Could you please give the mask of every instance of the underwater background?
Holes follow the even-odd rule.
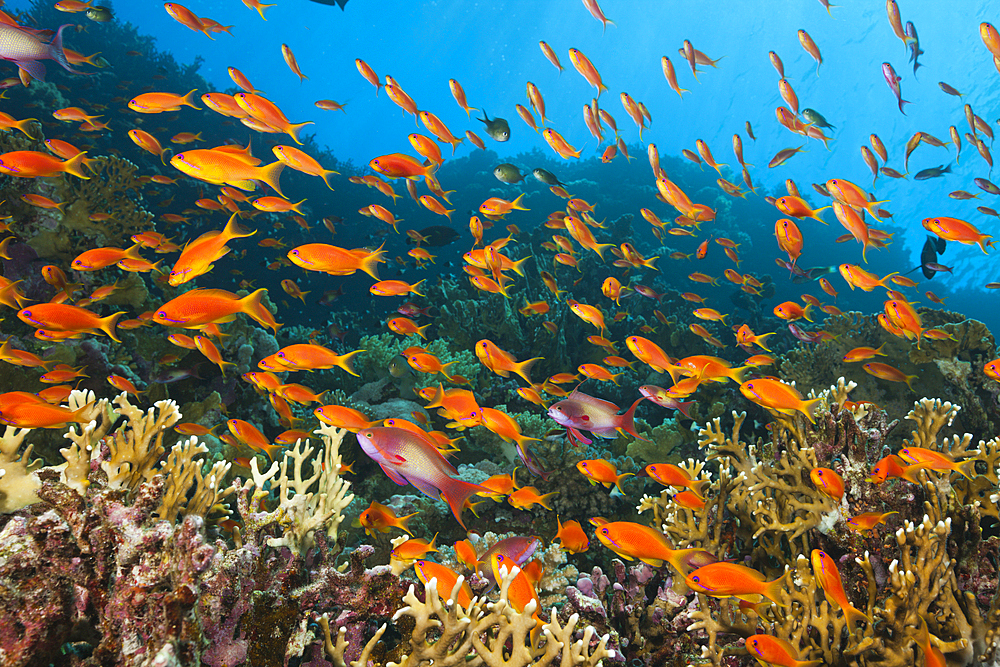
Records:
[[[0,445],[0,665],[59,664],[427,664],[431,660],[544,665],[575,645],[587,663],[929,665],[941,649],[951,665],[997,665],[1000,423],[994,230],[999,216],[991,149],[1000,118],[1000,40],[982,26],[999,19],[988,2],[771,2],[348,2],[204,0],[189,3],[8,1],[0,42],[3,130],[0,136],[0,304],[0,420],[8,427]],[[2,160],[16,152],[51,155],[60,139],[95,161],[80,170],[20,176]],[[465,628],[424,594],[425,568],[439,579],[463,573]],[[281,108],[266,121],[215,112],[201,96],[243,92]],[[45,80],[21,77],[11,35],[30,35],[44,50]],[[727,593],[691,578],[704,565],[744,566],[755,573]],[[457,137],[454,150],[437,130],[390,99],[386,78]],[[196,322],[178,319],[208,306],[201,289],[223,290],[242,305]],[[129,249],[139,251],[92,272],[76,262],[88,251]],[[221,152],[242,157],[249,177],[214,171]],[[77,305],[41,323],[30,311],[50,302]],[[610,115],[598,139],[584,121],[588,106]],[[83,59],[61,67],[54,30]],[[511,608],[474,624],[500,590]],[[855,184],[864,201],[830,192],[833,179]],[[147,114],[136,101],[156,92],[174,95]],[[302,252],[346,251],[312,269]],[[497,552],[521,569],[503,587]],[[209,253],[188,252],[209,234],[226,241]],[[288,157],[280,146],[317,160],[319,173]],[[256,170],[277,160],[287,164],[273,182]],[[572,61],[573,48],[592,62],[591,80]],[[200,267],[176,283],[168,274],[185,262]],[[162,152],[139,145],[137,129],[156,137]],[[459,82],[471,111],[458,105],[448,81]],[[35,410],[33,395],[70,407]],[[675,70],[680,95],[665,77],[664,55]],[[539,633],[554,605],[561,623]],[[803,47],[802,30],[818,49],[821,63]],[[359,60],[376,72],[377,88],[361,74]],[[836,561],[836,586],[819,552]],[[789,221],[800,245],[775,229]],[[630,117],[623,95],[646,108]],[[416,632],[431,617],[442,629]]]

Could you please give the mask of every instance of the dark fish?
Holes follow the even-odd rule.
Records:
[[[113,14],[110,8],[103,6],[95,6],[87,9],[85,13],[88,19],[97,22],[108,22],[113,18]]]
[[[946,166],[942,165],[938,167],[924,169],[918,172],[914,177],[915,180],[927,180],[932,178],[939,177],[946,173],[951,173],[950,164]]]
[[[348,0],[311,0],[314,2],[330,6],[339,6],[343,11]]]
[[[422,245],[433,247],[439,247],[447,245],[454,241],[460,235],[457,231],[450,227],[441,225],[437,225],[418,230],[418,233],[427,240],[422,241]],[[414,244],[414,240],[408,237],[406,243],[410,245]]]
[[[541,168],[535,168],[532,172],[533,176],[539,181],[548,186],[560,186],[564,185],[553,173]]]
[[[936,236],[928,236],[921,253],[921,271],[926,279],[932,279],[937,272],[932,266],[937,264],[938,255],[944,252],[946,245],[946,241]]]
[[[938,84],[942,91],[948,94],[953,96],[962,97],[962,93],[961,93],[953,87],[948,84],[944,82],[939,82]]]
[[[805,119],[815,126],[821,128],[825,128],[836,129],[836,126],[829,124],[827,120],[818,112],[811,108],[807,108],[802,110],[802,113]]]
[[[518,167],[509,163],[502,163],[495,168],[493,173],[496,178],[502,182],[508,184],[514,184],[525,180]]]
[[[828,266],[826,267],[815,267],[805,270],[797,269],[792,279],[792,283],[799,284],[816,280],[821,277],[838,271],[837,266]]]
[[[913,62],[913,71],[915,76],[917,68],[921,66],[918,61],[919,56],[924,54],[924,50],[920,49],[918,36],[914,24],[908,21],[905,27],[905,35],[913,39],[908,44],[910,51],[910,61]]]
[[[167,384],[180,381],[189,378],[194,378],[201,379],[197,371],[198,365],[191,369],[171,369],[163,371],[151,380],[151,383],[162,384]]]
[[[486,128],[486,132],[490,137],[499,142],[506,142],[510,137],[510,129],[506,120],[502,118],[496,117],[490,120],[484,109],[484,118],[479,120],[485,124]]]

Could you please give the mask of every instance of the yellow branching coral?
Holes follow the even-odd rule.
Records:
[[[0,438],[0,513],[11,512],[38,501],[36,493],[39,487],[38,480],[31,474],[44,465],[41,459],[30,460],[32,445],[27,446],[23,453],[19,453],[24,438],[30,433],[31,429],[19,429],[12,426],[6,426],[4,434]]]
[[[849,384],[841,383],[822,395],[831,410],[813,426],[801,418],[780,420],[773,427],[771,443],[747,444],[740,438],[746,415],[734,413],[732,434],[725,434],[718,418],[700,431],[700,445],[710,447],[709,459],[719,462],[720,472],[707,491],[705,509],[693,511],[677,507],[665,492],[659,499],[644,497],[639,510],[649,510],[676,547],[703,546],[723,558],[732,556],[727,544],[750,554],[750,564],[770,579],[791,571],[782,605],[742,607],[732,598],[717,600],[698,594],[699,609],[692,612],[688,630],[702,636],[702,658],[719,667],[728,655],[746,655],[746,648],[725,641],[727,635],[735,638],[763,632],[791,643],[802,660],[821,660],[824,664],[839,667],[871,666],[900,667],[916,664],[923,620],[928,623],[933,644],[948,655],[950,665],[996,664],[1000,631],[1000,595],[994,595],[985,611],[975,592],[960,584],[955,566],[969,547],[956,543],[953,522],[967,536],[979,530],[975,513],[996,496],[1000,459],[1000,438],[971,449],[971,435],[939,437],[960,409],[951,403],[928,399],[917,401],[908,416],[917,426],[902,447],[922,447],[941,452],[959,461],[972,456],[985,461],[989,470],[971,481],[949,471],[921,470],[917,491],[923,494],[923,518],[908,520],[885,543],[867,542],[877,553],[856,550],[864,541],[847,531],[838,533],[840,504],[816,492],[809,480],[809,471],[818,464],[815,444],[858,416],[858,412],[843,412]],[[839,568],[862,575],[847,590],[848,600],[864,597],[864,604],[854,602],[872,622],[851,625],[838,600],[827,590],[809,555],[819,543],[840,551]],[[855,475],[855,484],[867,484],[866,460],[850,461],[853,451],[844,444],[841,467]],[[700,465],[690,460],[684,467],[691,477],[708,479]]]
[[[198,442],[196,436],[191,436],[187,441],[174,445],[160,471],[166,478],[166,485],[157,516],[172,523],[176,521],[179,515],[193,514],[208,517],[214,509],[227,515],[229,511],[220,506],[221,499],[235,491],[231,488],[222,489],[222,482],[233,464],[223,461],[217,461],[206,475],[202,471],[202,461],[193,457],[210,451],[205,445]],[[188,496],[193,484],[194,492]]]
[[[347,431],[329,426],[322,426],[315,432],[320,434],[324,443],[322,457],[311,458],[316,449],[306,442],[298,441],[295,446],[286,452],[280,466],[276,461],[264,474],[258,470],[256,459],[251,462],[252,479],[243,484],[245,489],[254,488],[253,503],[258,502],[268,494],[265,488],[269,482],[277,484],[279,504],[276,510],[276,521],[283,530],[282,537],[268,539],[268,545],[275,548],[285,546],[302,556],[315,545],[314,534],[316,530],[325,530],[330,540],[330,545],[336,548],[339,525],[344,519],[343,512],[355,497],[349,492],[350,483],[341,476],[342,459],[339,448]],[[303,477],[305,461],[311,461],[312,471],[308,477]]]
[[[559,622],[555,608],[550,609],[549,621],[542,624],[540,632],[536,632],[535,602],[530,602],[521,613],[508,604],[508,589],[518,571],[516,568],[503,577],[499,600],[492,602],[484,598],[474,598],[467,610],[454,601],[464,580],[460,578],[446,601],[438,594],[436,578],[426,584],[423,602],[417,597],[413,584],[403,599],[406,606],[399,609],[393,620],[406,616],[412,619],[413,629],[403,641],[404,654],[398,663],[390,662],[383,667],[451,667],[457,665],[463,667],[520,667],[557,665],[561,667],[595,667],[606,658],[614,658],[616,652],[606,647],[609,637],[605,635],[591,648],[596,633],[592,627],[585,628],[581,639],[573,640],[579,618],[575,613],[563,624]],[[345,628],[339,631],[334,643],[327,617],[319,620],[324,632],[327,654],[338,667],[346,667],[344,652],[349,647],[344,638]],[[358,660],[351,662],[352,667],[367,667],[373,650],[387,628],[384,624],[366,644]]]

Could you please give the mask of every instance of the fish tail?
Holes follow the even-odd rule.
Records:
[[[708,480],[696,480],[689,483],[688,487],[691,491],[700,497],[704,499],[704,487],[711,482]]]
[[[802,407],[802,411],[813,424],[815,423],[815,414],[820,405],[822,398],[817,398],[811,400],[803,401]]]
[[[350,374],[356,377],[360,377],[358,373],[355,370],[353,361],[357,356],[366,351],[363,349],[359,349],[338,357],[337,365]]]
[[[116,334],[116,323],[121,316],[125,314],[124,311],[120,311],[98,320],[99,324],[98,328],[99,328],[103,331],[113,340],[120,343],[121,341]]]
[[[487,494],[491,492],[484,487],[477,484],[470,483],[460,479],[448,476],[439,489],[441,497],[449,506],[456,519],[463,529],[466,529],[461,514],[468,500],[473,496],[482,492]]]
[[[976,475],[975,465],[976,459],[971,459],[964,461],[955,463],[954,470],[962,475],[971,481]]]
[[[424,333],[426,329],[430,328],[434,324],[432,323],[422,327],[418,327],[416,332],[422,339],[427,340],[426,334]]]
[[[329,181],[329,175],[339,175],[340,172],[333,170],[322,170],[320,175],[329,189],[333,191],[334,189]]]
[[[85,174],[82,168],[84,166],[86,151],[84,151],[63,163],[62,167],[61,167],[64,172],[69,173],[82,179],[89,180],[90,177]]]
[[[619,475],[615,478],[614,484],[618,491],[624,494],[624,490],[620,486],[621,482],[625,477],[630,476],[634,476],[634,473],[627,472]]]
[[[31,139],[37,139],[25,129],[30,123],[38,121],[34,118],[30,118],[15,122],[13,126],[20,131],[26,136]]]
[[[763,590],[760,591],[761,594],[769,599],[777,605],[783,607],[788,607],[789,605],[781,601],[783,595],[789,587],[788,577],[790,571],[786,570],[783,575],[774,581],[765,583]]]
[[[306,122],[297,124],[290,124],[285,128],[285,132],[299,145],[303,145],[303,142],[298,138],[301,131],[305,126],[315,124],[315,123],[311,121]]]
[[[904,115],[906,115],[905,111],[903,110],[903,106],[906,104],[910,104],[910,102],[902,99],[901,97],[899,100],[899,108],[900,112]]]
[[[280,187],[279,178],[282,171],[287,164],[279,160],[278,161],[257,169],[257,179],[262,181],[274,189],[280,196],[285,197]]]
[[[228,239],[249,237],[255,234],[257,230],[250,231],[248,232],[237,224],[236,220],[240,215],[237,213],[232,215],[221,233]]]
[[[78,74],[82,73],[72,69],[69,65],[63,45],[62,36],[63,30],[71,24],[63,24],[57,31],[56,35],[48,46],[49,55],[54,60],[60,64],[63,68],[72,73]]]
[[[809,302],[803,310],[803,318],[810,322],[814,322],[813,321],[810,316],[810,312],[813,306]]]
[[[526,381],[530,386],[532,383],[530,377],[530,373],[531,369],[536,362],[543,359],[542,357],[537,357],[519,363],[515,363],[512,370]]]
[[[263,297],[267,295],[267,288],[261,288],[239,300],[240,310],[256,321],[262,326],[270,328],[276,333],[278,328],[282,326],[282,324],[277,323],[272,313],[263,303]]]
[[[423,407],[427,410],[438,407],[443,407],[443,402],[444,394],[443,385],[439,382],[434,394],[430,402]]]
[[[634,402],[624,415],[618,417],[619,425],[616,427],[623,430],[640,440],[647,441],[647,439],[640,435],[635,428],[634,418],[635,412],[639,404],[646,399],[642,396]]]
[[[848,628],[853,632],[855,625],[855,623],[863,620],[869,627],[871,624],[871,620],[867,615],[848,603],[843,609],[846,618],[848,622]]]
[[[358,268],[369,275],[377,281],[381,280],[378,274],[378,264],[384,262],[382,248],[384,244],[379,249],[367,255],[361,260]]]
[[[525,196],[526,193],[521,193],[511,204],[511,208],[514,210],[528,211],[529,209],[523,207],[520,204],[521,199]]]
[[[763,344],[763,340],[776,334],[773,331],[772,333],[768,333],[756,336],[755,343],[764,350],[768,352],[773,352]]]
[[[201,108],[196,106],[193,102],[191,98],[197,91],[197,89],[193,89],[184,95],[180,102],[181,105],[186,105],[192,108],[197,110],[201,110]]]
[[[512,268],[519,276],[525,277],[523,265],[531,259],[532,259],[533,255],[529,255],[521,260],[514,261]]]

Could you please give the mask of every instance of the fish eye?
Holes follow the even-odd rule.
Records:
[[[25,317],[29,317],[29,319],[32,315],[31,311],[29,310],[23,310],[22,312]]]
[[[691,577],[692,582],[696,583],[700,583],[700,577],[696,575]]]

